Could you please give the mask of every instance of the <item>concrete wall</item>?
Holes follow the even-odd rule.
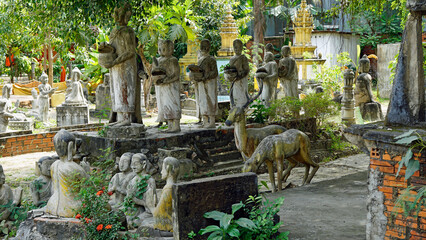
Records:
[[[322,53],[323,59],[327,59],[326,63],[328,66],[337,65],[336,55],[343,52],[348,52],[351,59],[356,63],[359,57],[357,54],[357,47],[360,43],[360,36],[356,34],[343,32],[329,31],[314,31],[311,38],[312,45],[318,46],[316,50],[315,49],[315,54]],[[331,55],[334,57],[331,59],[326,56]]]
[[[377,55],[378,59],[377,68],[377,76],[378,80],[377,84],[378,92],[379,97],[384,98],[389,98],[391,93],[392,87],[392,83],[393,79],[390,79],[391,70],[388,68],[389,62],[394,60],[395,56],[398,54],[400,47],[400,43],[393,44],[377,44]]]

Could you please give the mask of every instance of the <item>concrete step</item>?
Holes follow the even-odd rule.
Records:
[[[194,174],[194,178],[202,178],[215,176],[222,175],[238,173],[241,173],[243,165],[239,165],[228,167],[218,169],[214,169],[208,170],[198,173],[195,176]]]
[[[235,145],[233,146],[231,145],[230,147],[229,145],[227,146],[219,147],[209,150],[206,151],[208,152],[210,156],[217,154],[219,154],[225,152],[235,151],[237,150]]]
[[[234,159],[241,159],[241,155],[239,151],[232,151],[228,152],[224,152],[219,154],[211,155],[210,154],[210,158],[213,160],[211,161],[217,162],[226,161]]]
[[[238,166],[242,167],[243,165],[243,160],[241,159],[233,159],[231,160],[218,162],[213,165],[213,169],[217,169],[217,170],[231,167]]]

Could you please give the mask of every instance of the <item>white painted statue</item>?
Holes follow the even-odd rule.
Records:
[[[157,97],[158,115],[157,122],[167,121],[168,125],[167,132],[180,132],[181,107],[180,100],[180,69],[178,61],[176,57],[172,56],[174,49],[174,45],[172,41],[168,40],[159,41],[158,50],[160,57],[154,60],[152,72],[152,78],[155,84],[155,88]]]
[[[264,58],[264,63],[263,67],[266,71],[267,75],[263,80],[263,89],[260,98],[263,102],[266,107],[269,107],[272,101],[276,99],[276,95],[278,79],[278,68],[277,64],[274,59],[274,55],[270,52],[266,52]]]
[[[14,116],[6,110],[7,100],[5,99],[0,99],[0,133],[6,132],[7,131],[8,123],[9,125],[9,120],[13,118]]]
[[[233,45],[235,54],[230,60],[229,64],[229,68],[225,68],[225,78],[232,82],[232,87],[234,102],[235,106],[239,107],[243,107],[246,102],[247,104],[248,98],[248,75],[250,70],[249,67],[249,62],[246,56],[242,54],[243,44],[241,40],[237,39],[233,41]]]
[[[71,76],[71,80],[70,84],[71,90],[65,99],[65,105],[82,105],[87,103],[86,98],[85,100],[84,94],[83,87],[81,83],[81,76],[82,74],[80,70],[76,67],[72,70]]]
[[[142,153],[138,153],[133,155],[131,165],[131,167],[135,176],[133,177],[127,186],[127,197],[130,197],[135,204],[137,210],[130,215],[127,219],[129,228],[133,228],[139,226],[145,218],[151,217],[157,203],[156,185],[155,181],[147,172],[148,160],[146,156]],[[141,184],[141,181],[145,181],[146,185],[145,192],[138,195],[138,185]]]
[[[41,76],[40,75],[40,80],[41,84],[38,87],[40,93],[38,97],[39,114],[38,114],[40,121],[44,122],[48,121],[49,105],[49,99],[50,95],[58,88],[53,88],[47,83],[48,79],[48,78],[47,74],[43,72]]]
[[[60,159],[54,162],[51,167],[52,188],[53,193],[46,206],[46,213],[62,217],[70,218],[75,216],[77,212],[81,209],[81,201],[77,199],[77,189],[72,189],[72,182],[88,177],[86,171],[78,164],[73,161],[73,157],[76,152],[76,139],[72,133],[62,129],[54,136],[53,140],[56,152]]]
[[[218,73],[216,59],[209,54],[210,50],[210,40],[205,39],[200,42],[200,50],[198,58],[198,63],[197,68],[198,72],[190,71],[190,77],[195,83],[195,88],[197,99],[197,107],[199,112],[202,117],[203,125],[200,127],[209,128],[215,128],[215,117],[217,109],[217,81]]]

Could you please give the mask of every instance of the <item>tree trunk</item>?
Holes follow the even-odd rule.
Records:
[[[48,75],[48,81],[49,85],[53,87],[53,53],[51,44],[49,41],[48,48],[48,63],[49,65],[48,70],[49,68]]]
[[[144,98],[145,108],[148,112],[150,104],[149,101],[149,97],[152,85],[152,75],[151,77],[152,64],[150,63],[149,62],[144,55],[143,45],[140,45],[138,48],[139,54],[141,58],[145,70],[148,77],[147,78],[144,82],[143,84]]]
[[[254,14],[254,44],[257,44],[258,47],[260,44],[264,45],[264,35],[266,22],[265,17],[263,13],[265,4],[264,0],[254,0],[253,4],[254,6],[253,10]],[[258,53],[262,59],[263,55],[264,54],[260,54],[260,50],[263,47],[259,47],[260,49],[257,49]]]
[[[48,45],[44,44],[44,48],[43,50],[44,54],[43,61],[43,72],[45,72],[46,74],[47,66],[47,59],[48,53],[47,46]]]

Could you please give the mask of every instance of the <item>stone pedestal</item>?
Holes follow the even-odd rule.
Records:
[[[106,127],[104,131],[105,131],[105,136],[108,138],[141,138],[145,137],[145,134],[146,130],[144,124],[139,124],[133,123],[129,126],[125,126],[115,127],[114,126],[110,127]]]
[[[47,240],[52,239],[64,240],[73,239],[85,239],[84,227],[82,222],[80,220],[73,218],[59,218],[55,216],[47,215],[43,213],[36,213],[31,211],[28,218],[23,222],[20,225],[15,238],[11,238],[14,240],[31,239]]]
[[[361,113],[363,119],[367,121],[379,121],[383,120],[383,116],[381,108],[381,104],[377,102],[370,102],[372,103],[367,103],[360,105],[360,109]]]
[[[9,123],[8,128],[12,130],[33,130],[34,128],[34,123],[32,119],[27,119],[27,121],[9,121]]]
[[[57,117],[57,125],[58,127],[62,126],[66,126],[82,124],[88,124],[89,122],[89,114],[88,105],[86,105],[88,104],[75,106],[71,105],[66,105],[62,104],[62,105],[56,107]]]

